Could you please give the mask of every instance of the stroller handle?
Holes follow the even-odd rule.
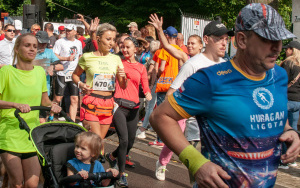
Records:
[[[112,172],[101,172],[99,173],[91,173],[87,174],[89,175],[87,179],[85,180],[92,180],[98,182],[102,181],[104,179],[119,179],[119,175],[116,177],[113,176]],[[61,179],[60,184],[63,185],[75,182],[82,181],[84,180],[82,176],[81,178],[81,175],[77,174],[69,176],[68,176]]]
[[[19,113],[22,112],[18,109],[16,109],[14,113],[15,117],[17,118],[20,123],[19,125],[20,129],[25,129],[29,134],[30,130],[30,129],[25,121],[20,115]],[[40,110],[51,111],[51,107],[39,106],[31,106],[31,111],[38,110]],[[59,112],[62,114],[65,119],[69,122],[73,122],[73,120],[69,117],[67,115],[64,111]]]

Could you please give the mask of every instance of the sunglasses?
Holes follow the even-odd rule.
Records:
[[[36,31],[40,31],[42,29],[33,29]]]
[[[4,31],[9,32],[14,32],[15,34],[16,30],[8,29]]]

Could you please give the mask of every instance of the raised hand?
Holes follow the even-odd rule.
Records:
[[[95,32],[96,31],[99,24],[100,20],[97,16],[94,20],[91,20],[90,31],[91,32]]]
[[[160,20],[156,14],[151,14],[149,17],[150,20],[152,20],[147,22],[151,24],[157,29],[162,29],[163,21],[163,17],[160,18]]]

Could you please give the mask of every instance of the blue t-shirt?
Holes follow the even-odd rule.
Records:
[[[149,50],[148,52],[143,52],[140,57],[139,62],[144,65],[147,61],[146,62],[146,58],[150,58],[151,54]]]
[[[246,74],[236,66],[232,60],[231,60],[199,71],[187,79],[181,87],[168,99],[173,108],[183,117],[187,118],[191,116],[196,116],[200,128],[202,145],[201,151],[203,155],[214,163],[220,165],[231,177],[231,181],[223,180],[231,187],[273,187],[275,183],[278,165],[280,161],[281,151],[281,145],[279,138],[283,131],[287,118],[287,75],[284,69],[276,65],[274,68],[267,71],[264,77],[257,79]]]
[[[91,165],[92,164],[85,164],[81,162],[81,161],[76,158],[72,158],[74,159],[68,160],[68,164],[69,162],[78,172],[82,170],[88,171],[89,173]],[[93,173],[104,172],[105,172],[105,170],[101,163],[97,160],[96,160],[94,165],[93,172]],[[75,186],[79,185],[79,184],[78,182]]]
[[[51,63],[56,62],[54,61],[59,61],[58,57],[55,55],[52,49],[45,48],[44,52],[40,53],[37,53],[36,58],[34,59],[38,60],[42,59],[46,61],[44,62],[43,62],[46,66],[47,67],[51,65]],[[50,95],[50,90],[51,92],[50,85],[50,76],[48,75],[46,77],[47,79],[47,83],[48,95]]]

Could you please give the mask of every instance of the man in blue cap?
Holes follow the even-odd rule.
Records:
[[[237,47],[237,52],[233,60],[212,66],[197,72],[187,79],[179,89],[154,111],[150,118],[150,123],[167,146],[174,151],[188,168],[191,174],[196,179],[195,187],[273,187],[275,184],[278,166],[279,162],[288,163],[295,161],[299,154],[300,146],[299,134],[287,124],[287,76],[285,70],[275,64],[282,47],[282,40],[296,37],[291,32],[287,30],[281,16],[273,8],[268,5],[257,3],[246,5],[241,11],[236,20],[235,36]],[[188,143],[176,121],[196,115],[201,134],[201,153]],[[281,142],[287,142],[290,146],[285,154],[281,156]]]
[[[171,56],[163,47],[158,57],[161,59],[161,62],[158,69],[157,77],[158,77],[156,89],[157,97],[157,106],[158,106],[165,100],[166,94],[169,88],[173,81],[176,77],[178,73],[178,60],[172,56]],[[176,40],[178,33],[178,32],[175,27],[169,26],[164,32],[169,43],[170,44],[176,48],[182,51],[180,47],[176,44]],[[160,139],[158,136],[156,141],[150,142],[149,141],[149,145],[153,145],[158,146],[163,148],[164,144]],[[172,75],[169,75],[171,71]]]

